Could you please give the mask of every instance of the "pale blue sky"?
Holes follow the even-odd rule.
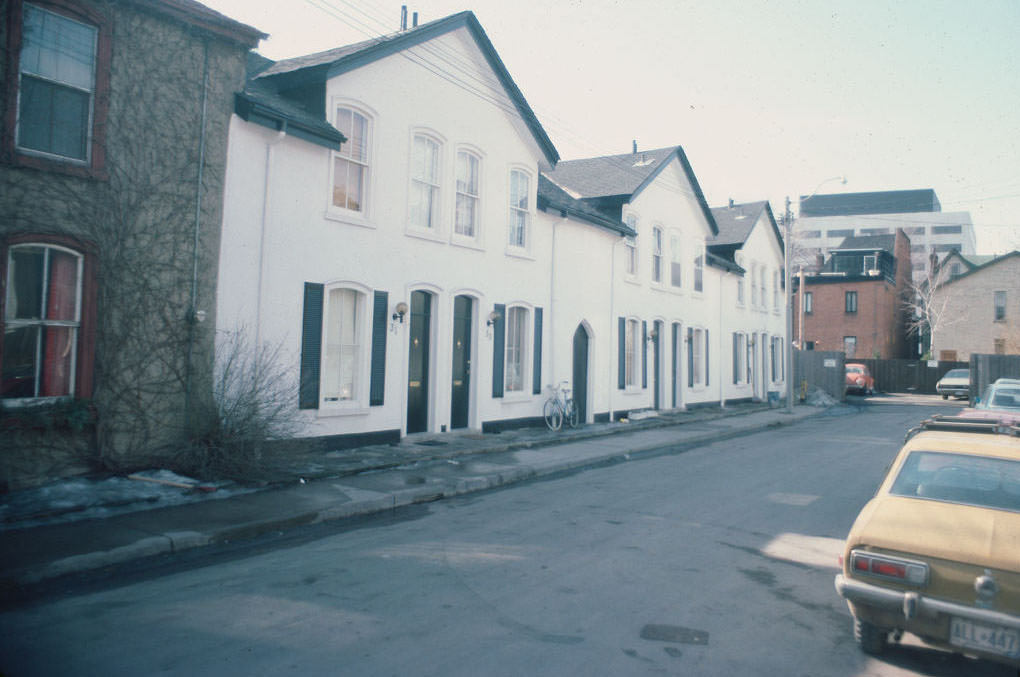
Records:
[[[634,139],[642,149],[682,144],[711,206],[770,198],[778,215],[786,197],[810,193],[827,178],[846,174],[848,184],[826,183],[820,193],[934,188],[945,211],[969,211],[976,226],[978,253],[997,253],[1020,247],[1020,11],[1018,0],[855,2],[696,0],[432,0],[408,6],[422,23],[471,8],[564,159],[629,152]],[[316,52],[398,29],[401,0],[202,0],[209,6],[272,35],[258,51],[274,59]]]

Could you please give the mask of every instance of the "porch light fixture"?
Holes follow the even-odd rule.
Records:
[[[488,318],[486,323],[488,327],[492,327],[495,323],[495,322],[499,320],[501,316],[497,311],[494,310],[489,313]]]
[[[409,309],[406,302],[400,301],[402,302],[397,303],[394,309],[394,312],[392,316],[392,320],[402,323],[404,322],[404,318]]]

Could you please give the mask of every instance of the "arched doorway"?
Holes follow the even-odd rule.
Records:
[[[578,420],[583,423],[587,421],[588,408],[587,403],[588,381],[589,346],[590,336],[582,323],[576,329],[573,338],[573,358],[572,393],[578,412]]]
[[[470,403],[470,385],[473,300],[470,296],[459,295],[454,298],[452,375],[451,388],[451,429],[465,428],[469,425]]]

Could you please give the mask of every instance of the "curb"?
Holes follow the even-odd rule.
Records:
[[[667,444],[658,442],[580,459],[552,460],[548,463],[533,463],[491,473],[458,478],[423,479],[421,484],[401,490],[382,492],[354,490],[365,494],[361,497],[324,508],[302,511],[278,517],[231,525],[212,531],[171,531],[146,535],[133,543],[108,550],[80,554],[52,561],[42,568],[14,570],[5,575],[0,583],[0,589],[37,584],[60,577],[77,574],[148,558],[218,544],[251,539],[276,531],[380,513],[411,506],[502,487],[537,478],[685,451],[711,443],[748,435],[770,428],[794,424],[820,414],[823,410],[805,416],[751,425],[728,431],[712,431]],[[597,434],[515,442],[473,453],[497,453],[577,442],[610,436],[601,431]],[[663,421],[658,425],[644,425],[638,429],[612,431],[611,435],[682,425]],[[467,451],[447,456],[434,456],[417,460],[426,462],[472,455]],[[732,416],[719,416],[705,420],[710,421]]]

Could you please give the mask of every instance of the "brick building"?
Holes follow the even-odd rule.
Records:
[[[795,333],[802,349],[843,350],[848,358],[894,358],[909,357],[910,352],[903,299],[909,289],[911,276],[910,241],[899,228],[895,234],[847,238],[829,255],[818,272],[806,272],[796,277],[794,291]]]

